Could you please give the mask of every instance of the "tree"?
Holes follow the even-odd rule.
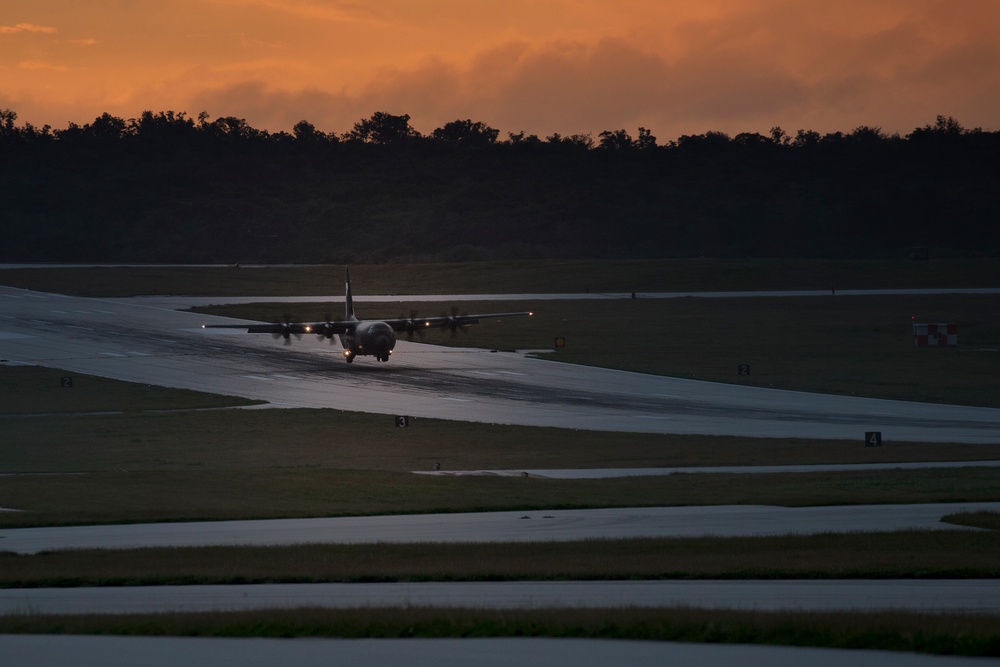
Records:
[[[771,146],[771,139],[755,132],[744,132],[736,135],[733,139],[733,143],[743,146],[750,147]]]
[[[575,134],[568,137],[564,137],[558,133],[554,133],[546,138],[547,142],[553,146],[563,146],[572,148],[588,150],[593,148],[594,143],[593,139],[589,133],[585,134]]]
[[[457,120],[447,123],[443,127],[435,129],[432,134],[433,139],[457,145],[468,146],[486,146],[494,144],[500,131],[478,121],[474,122],[466,118],[466,120]]]
[[[635,143],[637,147],[641,150],[651,149],[656,147],[657,138],[651,134],[650,130],[639,126],[638,131],[639,136]]]
[[[12,136],[17,133],[14,124],[17,118],[17,113],[9,109],[0,109],[0,137],[5,137]]]
[[[195,129],[194,121],[186,116],[186,112],[178,112],[170,111],[154,113],[146,109],[138,119],[129,119],[128,124],[129,133],[143,140],[167,140],[190,135]],[[208,114],[198,115],[202,119],[204,128],[204,120]]]
[[[684,149],[703,150],[707,149],[726,147],[731,143],[730,137],[725,133],[717,131],[710,131],[702,135],[683,135],[677,139],[677,147]]]
[[[249,125],[245,119],[229,116],[231,117],[221,117],[204,127],[211,136],[222,137],[229,139],[252,139],[263,138],[267,136],[267,132],[255,128]]]
[[[798,148],[816,146],[820,144],[821,139],[821,135],[815,131],[799,129],[796,134],[796,136],[792,141],[792,145]]]
[[[886,135],[882,131],[880,127],[863,126],[856,127],[849,136],[852,141],[856,143],[870,144],[877,143],[885,139]]]
[[[915,129],[908,137],[909,139],[924,140],[929,140],[956,139],[962,136],[966,132],[961,124],[953,117],[937,115],[934,125],[927,125],[922,128]]]
[[[105,112],[92,123],[83,127],[84,134],[88,135],[94,139],[110,142],[119,140],[128,134],[128,127],[126,121],[120,118],[112,116]]]
[[[386,145],[399,143],[407,139],[420,136],[418,132],[409,125],[410,116],[406,114],[399,116],[392,115],[384,112],[376,112],[368,119],[363,119],[355,124],[353,130],[344,137],[349,140],[382,145]]]
[[[625,151],[631,149],[634,145],[631,136],[623,129],[612,131],[604,131],[599,134],[600,139],[599,148],[611,151]]]
[[[336,139],[335,135],[328,135],[316,129],[314,125],[306,120],[302,120],[293,127],[294,141],[305,144],[309,144],[326,143]]]

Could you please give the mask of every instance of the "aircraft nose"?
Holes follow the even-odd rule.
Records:
[[[376,338],[376,346],[381,350],[387,352],[392,350],[396,341],[394,334],[390,327],[389,331],[383,330],[379,332]]]

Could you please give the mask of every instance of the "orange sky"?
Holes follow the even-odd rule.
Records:
[[[933,121],[937,114],[954,116],[966,127],[1000,128],[1000,2],[993,0],[478,0],[4,0],[0,12],[0,108],[14,109],[22,122],[64,128],[68,122],[87,123],[105,111],[124,118],[137,117],[144,109],[240,116],[257,128],[288,131],[303,118],[325,131],[344,132],[375,111],[412,115],[412,125],[425,134],[451,120],[470,118],[506,131],[546,134],[598,133],[607,129],[647,127],[663,142],[689,133],[785,130],[847,131],[864,124],[903,134]]]

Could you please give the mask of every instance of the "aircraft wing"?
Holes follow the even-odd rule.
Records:
[[[331,322],[307,323],[272,323],[217,325],[203,325],[203,328],[214,328],[245,329],[249,333],[268,333],[281,336],[311,334],[331,336],[335,334],[348,333],[358,323],[354,321],[333,321]]]
[[[300,323],[296,322],[216,325],[203,325],[203,328],[216,328],[245,329],[249,333],[267,333],[277,336],[301,335],[308,334],[331,336],[336,334],[351,333],[359,323],[357,320],[345,320],[311,323]],[[448,328],[452,329],[478,323],[483,320],[520,316],[532,316],[533,312],[514,312],[426,317],[398,318],[372,321],[384,322],[396,331],[411,334],[419,330],[434,328]]]
[[[412,333],[419,330],[433,328],[449,328],[453,330],[459,327],[479,323],[481,320],[520,316],[532,316],[533,312],[523,312],[491,313],[485,314],[459,315],[428,317],[398,318],[381,320],[389,325],[396,331],[401,332]]]

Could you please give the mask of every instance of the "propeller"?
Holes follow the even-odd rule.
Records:
[[[412,340],[414,332],[423,337],[424,333],[423,328],[420,324],[419,319],[415,310],[410,311],[409,317],[405,323],[405,332],[409,340]],[[404,317],[402,314],[399,319]]]
[[[321,338],[326,338],[332,345],[333,341],[333,330],[331,314],[328,311],[324,316],[324,322],[314,333]]]
[[[281,331],[273,333],[272,335],[276,341],[279,338],[284,338],[284,345],[291,345],[291,338],[292,333],[291,328],[292,323],[290,315],[286,315],[283,322],[280,323]],[[301,335],[295,332],[296,339],[301,340]]]
[[[457,307],[453,307],[450,316],[448,316],[448,322],[447,326],[451,333],[451,337],[455,337],[458,331],[460,330],[465,334],[465,326],[458,324],[458,311]]]

